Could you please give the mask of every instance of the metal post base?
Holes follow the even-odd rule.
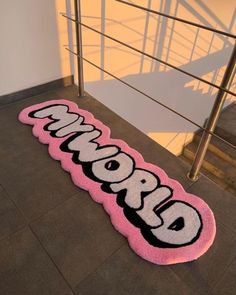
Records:
[[[190,172],[187,173],[187,177],[190,181],[195,182],[197,182],[199,179],[199,175],[197,175],[191,176]]]

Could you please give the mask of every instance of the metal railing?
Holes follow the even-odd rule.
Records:
[[[236,43],[235,45],[225,72],[220,86],[177,67],[161,59],[155,57],[132,46],[107,34],[101,32],[81,22],[81,9],[80,0],[74,0],[75,17],[73,18],[62,13],[62,16],[75,23],[76,41],[76,53],[67,47],[66,49],[77,57],[78,83],[78,96],[83,97],[84,95],[83,60],[129,87],[153,101],[184,119],[200,129],[203,133],[190,171],[188,174],[189,180],[196,181],[212,136],[220,140],[229,146],[236,150],[236,146],[218,135],[214,132],[227,95],[228,94],[236,97],[236,93],[229,90],[231,84],[236,70]],[[173,69],[211,86],[218,89],[218,93],[211,111],[209,118],[205,127],[202,126],[180,113],[135,87],[114,75],[105,69],[100,67],[83,56],[82,35],[82,27],[83,27],[103,36],[147,57],[159,62]],[[206,30],[232,38],[236,39],[236,36],[228,32],[222,31],[179,18],[156,11],[128,2],[121,0],[114,0],[114,1],[161,16],[167,18]]]
[[[121,0],[114,0],[117,2],[123,3],[123,4],[131,6],[154,14],[159,15],[163,17],[167,17],[167,18],[187,24],[193,26],[200,28],[216,33],[227,36],[227,37],[236,38],[236,35],[232,34],[228,32],[223,31],[212,28],[196,23],[180,18],[166,14],[150,9],[144,7],[133,3]]]

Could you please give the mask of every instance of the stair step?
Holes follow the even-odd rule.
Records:
[[[232,131],[220,126],[217,126],[215,130],[215,133],[224,139],[236,146],[236,136],[233,132],[233,129]],[[236,129],[236,123],[234,128]]]
[[[222,141],[219,139],[215,137],[212,137],[208,149],[210,151],[216,155],[223,160],[231,164],[235,167],[236,167],[236,149],[233,148],[226,144]],[[200,141],[202,133],[200,133],[195,135],[194,140],[197,144],[198,145]]]
[[[215,182],[217,183],[224,188],[231,191],[236,192],[236,167],[230,162],[226,161],[213,152],[209,150],[208,150],[204,159],[202,167],[202,172]],[[192,163],[193,160],[197,149],[198,144],[195,140],[193,142],[186,146],[183,151],[181,158],[190,163]]]
[[[236,145],[236,103],[232,103],[232,104],[228,106],[225,110],[223,110],[221,114],[215,131],[218,135],[222,137],[231,143],[235,145]]]
[[[202,167],[200,172],[206,176],[222,188],[230,192],[231,192],[234,196],[236,192],[236,188],[230,186],[223,181],[222,181],[218,178],[217,178],[212,174],[206,170],[206,169]],[[186,163],[187,163],[191,166],[193,161],[189,159],[182,155],[178,157]]]

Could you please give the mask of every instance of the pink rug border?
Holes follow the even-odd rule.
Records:
[[[212,244],[214,240],[216,232],[216,228],[214,216],[211,210],[203,200],[196,196],[185,191],[179,182],[168,177],[164,170],[150,163],[146,163],[140,153],[130,147],[123,141],[119,139],[114,139],[110,138],[110,129],[94,117],[90,112],[81,109],[73,102],[62,99],[43,102],[29,107],[21,111],[18,118],[23,123],[33,125],[33,135],[38,138],[41,143],[48,144],[48,150],[51,157],[56,160],[60,161],[63,169],[69,172],[75,185],[89,192],[93,200],[103,205],[104,209],[108,214],[114,227],[123,235],[127,238],[130,246],[139,256],[153,263],[162,265],[180,263],[195,260],[206,252]],[[123,214],[123,209],[116,204],[116,195],[109,194],[104,192],[100,189],[100,184],[93,181],[84,175],[80,166],[73,163],[71,159],[71,154],[63,152],[59,149],[60,144],[68,137],[60,138],[55,138],[50,136],[49,132],[43,130],[44,126],[52,120],[48,119],[39,119],[31,118],[27,115],[33,111],[53,104],[64,104],[68,106],[71,112],[80,113],[85,119],[85,123],[92,124],[102,131],[102,134],[96,141],[102,145],[107,144],[114,144],[120,147],[124,151],[132,156],[135,161],[137,168],[142,168],[150,171],[157,175],[160,179],[162,184],[170,186],[173,190],[173,195],[172,200],[181,200],[190,204],[198,210],[201,215],[203,224],[203,228],[199,239],[192,244],[181,248],[158,248],[150,245],[142,236],[139,229],[130,223]]]

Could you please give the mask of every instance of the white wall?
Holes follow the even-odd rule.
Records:
[[[157,16],[110,0],[101,0],[96,2],[92,0],[82,1],[82,21],[94,28],[123,41],[135,47],[213,83],[220,84],[225,68],[233,48],[233,40],[226,37]],[[188,76],[182,74],[155,61],[88,30],[83,28],[84,56],[99,66],[103,68],[164,104],[174,109],[202,126],[209,114],[215,98],[217,90]],[[133,90],[84,62],[86,90],[95,97],[139,129],[176,155],[181,153],[182,147],[192,139],[194,133],[198,128]],[[236,23],[236,7],[234,0],[223,1],[219,0],[145,0],[132,1],[146,7],[224,31],[235,33]],[[232,98],[228,97],[226,104],[230,102]]]
[[[173,153],[177,155],[181,153],[183,146],[192,140],[193,134],[198,128],[187,121],[146,97],[116,80],[103,80],[95,82],[87,82],[85,87],[87,91],[132,124]],[[171,108],[200,125],[203,125],[211,110],[215,96],[210,93],[205,93],[200,90],[195,90],[191,87],[185,87],[192,79],[192,78],[173,70],[166,72],[154,72],[135,75],[127,75],[121,79]],[[200,61],[192,62],[191,66],[183,66],[180,68],[197,73],[200,77],[207,68],[209,70],[216,67],[220,67],[229,61],[227,57],[231,54],[232,46],[222,51],[212,54],[210,58],[204,58]]]
[[[60,23],[58,20],[58,5],[59,1],[47,0],[9,0],[5,1],[1,0],[0,3],[0,84],[0,95],[8,94],[20,90],[41,84],[63,77],[70,75],[70,66],[68,61],[69,57],[61,55],[61,38],[65,36],[66,25],[64,22],[64,29],[60,32],[63,34],[59,37]],[[59,0],[63,4],[64,1]]]
[[[73,0],[9,0],[0,2],[0,96],[67,76],[74,72],[75,61],[62,46],[68,44],[68,22],[60,16],[59,12],[68,10],[73,9]],[[220,83],[232,48],[232,40],[206,31],[191,27],[133,8],[121,4],[113,0],[81,0],[82,6],[82,20],[87,24],[119,39],[139,49],[173,64],[214,83]],[[143,56],[86,29],[83,29],[84,56],[91,61],[104,68],[163,103],[183,114],[199,124],[203,124],[208,116],[216,94],[216,90],[148,58]],[[95,97],[132,124],[172,152],[176,154],[180,153],[183,145],[192,138],[194,132],[197,128],[162,107],[123,85],[114,79],[84,62],[85,82],[85,89]],[[220,0],[135,0],[137,4],[225,31],[235,32],[236,22],[235,0],[224,1]],[[69,26],[71,50],[75,48],[72,39],[72,23]]]

